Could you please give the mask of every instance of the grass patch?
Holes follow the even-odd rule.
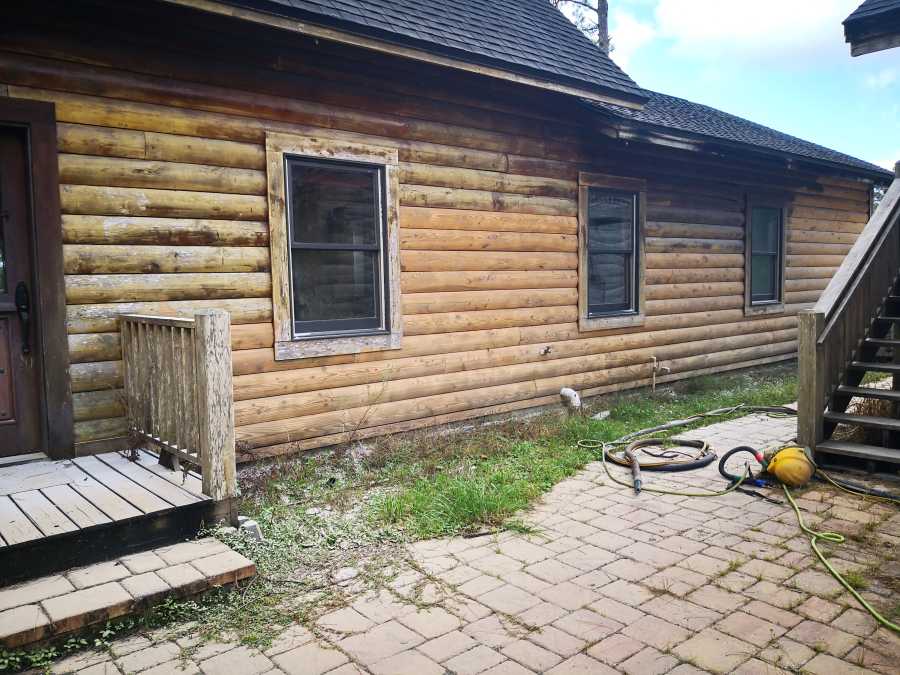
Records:
[[[856,590],[864,590],[869,588],[870,584],[868,579],[861,571],[851,570],[843,573],[844,578],[850,586]]]
[[[630,432],[715,409],[745,403],[749,405],[776,405],[790,402],[796,399],[796,381],[793,371],[783,367],[702,379],[650,395],[646,392],[624,394],[590,402],[590,410],[610,410],[608,419],[596,421],[587,416],[563,417],[559,415],[545,415],[537,419],[508,423],[490,432],[481,452],[465,452],[441,456],[442,471],[428,472],[428,457],[421,458],[422,470],[412,483],[381,496],[373,502],[373,515],[378,522],[401,527],[409,537],[422,538],[465,533],[487,527],[496,527],[561,480],[572,475],[597,456],[577,445],[578,440],[588,438],[610,441]],[[694,426],[701,426],[722,419],[700,421]]]

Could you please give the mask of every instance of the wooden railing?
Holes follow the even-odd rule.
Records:
[[[896,177],[879,206],[813,308],[799,312],[799,336],[798,439],[800,443],[813,449],[824,439],[824,412],[828,401],[846,374],[848,365],[856,356],[861,341],[867,333],[878,310],[883,304],[900,270],[900,161],[895,170]]]
[[[126,406],[129,429],[140,440],[150,441],[161,451],[201,469],[203,493],[218,501],[236,495],[232,371],[229,314],[221,310],[201,310],[189,318],[129,314],[120,316]]]

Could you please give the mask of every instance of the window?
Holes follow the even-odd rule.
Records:
[[[748,199],[745,251],[745,310],[750,313],[783,311],[784,262],[784,211],[780,203],[769,200]]]
[[[582,330],[594,330],[640,324],[643,320],[643,279],[642,227],[644,195],[643,181],[581,173],[579,195],[579,240],[580,256],[579,267],[579,322]]]
[[[286,359],[400,348],[398,233],[397,226],[396,150],[376,146],[276,134],[267,134],[267,159],[269,176],[270,242],[272,257],[273,307],[276,359]]]
[[[288,191],[288,220],[290,231],[292,304],[295,339],[319,334],[384,331],[387,327],[383,303],[384,258],[383,253],[382,200],[383,168],[369,165],[358,165],[285,157]]]

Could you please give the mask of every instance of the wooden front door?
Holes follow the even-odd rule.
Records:
[[[37,310],[39,306],[34,297],[33,231],[31,215],[27,137],[23,131],[14,127],[0,127],[0,457],[37,451],[42,448],[41,361]]]

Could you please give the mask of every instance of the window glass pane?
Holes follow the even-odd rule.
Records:
[[[753,207],[751,214],[751,238],[752,252],[764,252],[775,253],[780,249],[780,209],[765,207]]]
[[[590,187],[589,194],[588,217],[588,242],[590,250],[632,250],[634,241],[635,211],[634,195],[614,192]]]
[[[591,311],[601,312],[625,309],[630,309],[631,285],[631,256],[618,254],[594,254],[589,257],[589,274],[588,301]]]
[[[331,251],[292,249],[292,265],[294,300],[294,322],[343,320],[350,319],[369,319],[372,326],[378,326],[380,313],[378,305],[380,276],[378,269],[378,253],[368,251]]]
[[[760,255],[754,255],[751,262],[751,300],[756,301],[769,301],[777,299],[778,272],[777,267],[778,256]]]
[[[293,242],[374,245],[378,243],[378,203],[376,199],[377,169],[367,167],[341,166],[321,162],[317,163],[288,160],[289,206]]]

